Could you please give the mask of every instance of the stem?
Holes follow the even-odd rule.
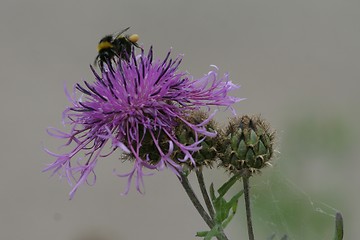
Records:
[[[249,189],[249,178],[251,175],[248,169],[242,176],[243,180],[244,193],[246,212],[247,221],[247,225],[249,240],[253,240],[255,239],[254,236],[252,224],[251,211],[250,204]]]
[[[184,173],[180,173],[181,178],[180,181],[185,190],[193,204],[203,219],[209,227],[211,230],[214,226],[214,222],[206,212],[192,189],[192,188],[188,180],[188,179]]]
[[[204,178],[202,173],[202,169],[196,169],[196,174],[198,181],[201,192],[208,210],[211,218],[214,219],[215,213],[214,214],[214,209],[205,186]]]
[[[215,225],[214,221],[210,217],[205,210],[198,199],[191,186],[186,175],[182,172],[179,172],[180,176],[179,179],[182,185],[193,204],[203,219],[209,227],[211,230]],[[225,234],[224,235],[222,228],[220,231],[220,235],[216,237],[219,240],[228,240],[228,239]]]

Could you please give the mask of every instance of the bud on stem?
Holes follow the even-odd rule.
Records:
[[[250,117],[246,115],[241,117],[237,117],[231,120],[224,134],[222,146],[222,154],[219,155],[223,166],[231,172],[235,174],[242,174],[246,170],[250,170],[251,173],[257,172],[264,167],[271,164],[269,162],[273,155],[273,147],[274,133],[270,131],[269,126],[259,117]]]

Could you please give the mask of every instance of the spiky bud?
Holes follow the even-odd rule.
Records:
[[[217,158],[217,151],[216,146],[218,142],[218,136],[212,137],[206,137],[204,141],[200,143],[201,149],[193,153],[192,156],[196,163],[196,167],[206,166],[207,167],[212,167]],[[176,128],[175,133],[180,142],[184,144],[189,144],[187,145],[193,144],[196,140],[194,132],[190,127],[183,123],[180,123]],[[203,111],[194,111],[185,119],[190,123],[196,125],[201,123],[208,119],[209,116]],[[216,133],[218,128],[216,123],[214,120],[210,120],[204,127],[205,127],[207,131]],[[175,153],[175,158],[183,158],[184,154],[179,151]],[[190,170],[194,167],[188,160],[185,164]],[[203,138],[204,136],[199,135],[198,138]]]
[[[273,147],[274,133],[270,131],[269,126],[259,116],[250,117],[246,115],[244,116],[231,119],[228,126],[223,134],[221,145],[218,149],[223,153],[219,156],[222,162],[221,165],[234,174],[242,174],[245,170],[249,170],[251,173],[259,171],[268,164],[273,155]]]

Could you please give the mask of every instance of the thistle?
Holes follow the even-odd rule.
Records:
[[[194,124],[202,124],[207,131],[212,132],[217,135],[214,137],[205,137],[196,133],[184,123],[180,123],[175,129],[175,134],[181,143],[188,144],[192,144],[200,138],[202,138],[200,145],[201,148],[198,151],[194,152],[192,156],[195,161],[196,166],[187,162],[183,164],[187,166],[187,169],[191,169],[195,167],[200,168],[203,166],[211,168],[214,164],[218,157],[217,147],[216,146],[219,141],[218,128],[217,123],[213,119],[209,117],[207,113],[203,111],[193,111],[185,120]],[[183,158],[183,152],[174,150],[174,156],[177,160]]]
[[[250,117],[245,115],[245,116],[235,118],[231,120],[222,137],[221,150],[222,154],[220,155],[221,163],[226,169],[235,174],[242,174],[245,170],[249,170],[251,173],[260,171],[264,167],[270,164],[269,162],[273,155],[273,147],[274,133],[270,131],[269,126],[259,117]]]
[[[105,64],[100,75],[91,67],[95,80],[92,84],[86,81],[82,84],[75,84],[72,93],[66,93],[71,104],[63,113],[63,122],[72,127],[69,133],[52,128],[48,130],[50,135],[67,141],[64,147],[69,147],[71,151],[61,154],[56,154],[46,150],[51,155],[57,159],[43,171],[51,171],[55,174],[65,177],[73,188],[69,195],[72,199],[79,186],[86,182],[91,184],[95,182],[95,167],[102,158],[111,155],[118,149],[125,153],[126,159],[132,159],[133,167],[130,172],[123,174],[115,173],[120,177],[128,177],[128,183],[124,194],[129,191],[132,180],[135,176],[136,189],[141,192],[143,188],[143,176],[150,175],[143,170],[161,170],[169,167],[177,176],[182,169],[182,163],[197,165],[192,154],[200,149],[205,137],[215,137],[216,133],[206,129],[205,125],[214,115],[195,123],[185,120],[194,112],[204,108],[209,111],[209,106],[222,106],[229,107],[240,99],[228,95],[229,91],[238,87],[229,80],[228,75],[218,77],[217,68],[200,78],[196,79],[184,72],[177,71],[182,58],[170,59],[170,51],[164,60],[158,59],[154,60],[152,47],[146,55],[143,50],[137,57],[133,51],[128,61],[120,58],[117,63],[110,67]],[[194,139],[190,144],[179,140],[175,130],[179,125],[184,126],[193,132]],[[174,148],[181,154],[181,158],[173,158]],[[81,152],[86,158],[79,157],[75,159]],[[105,148],[110,148],[106,154]]]

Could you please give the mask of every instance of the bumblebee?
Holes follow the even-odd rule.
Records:
[[[132,51],[133,47],[140,48],[137,42],[139,39],[139,35],[135,34],[129,35],[123,35],[130,27],[129,26],[115,35],[108,35],[102,38],[99,42],[97,48],[98,54],[94,61],[94,65],[98,65],[102,69],[105,63],[110,64],[117,59],[123,59],[129,61]]]

